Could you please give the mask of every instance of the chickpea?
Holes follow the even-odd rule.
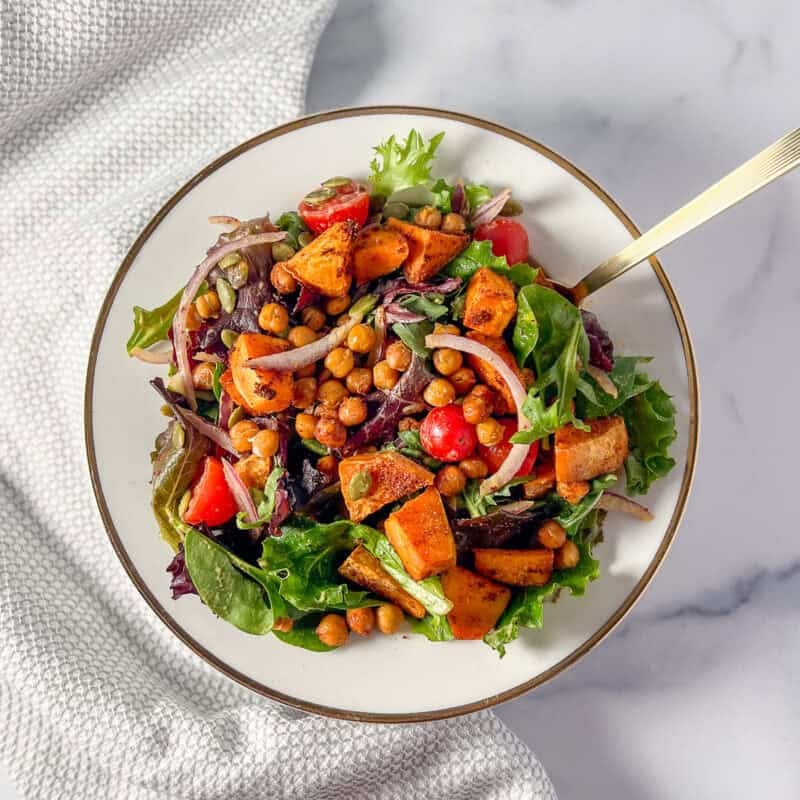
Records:
[[[414,218],[415,224],[422,227],[432,229],[438,229],[442,223],[442,215],[440,211],[434,207],[430,206],[425,206],[417,211]]]
[[[490,414],[494,409],[495,402],[496,400],[496,396],[494,391],[484,384],[478,384],[471,390],[470,394],[482,398],[490,409]]]
[[[258,316],[258,321],[259,327],[268,332],[277,334],[282,333],[288,328],[289,320],[289,316],[287,310],[281,304],[272,302],[263,305]]]
[[[375,625],[375,613],[370,606],[365,608],[354,608],[346,610],[346,622],[351,631],[362,637],[369,636]]]
[[[495,418],[489,418],[479,422],[476,426],[476,433],[479,443],[485,446],[493,446],[498,444],[502,441],[504,433],[504,428]]]
[[[264,486],[272,468],[271,459],[267,459],[253,455],[249,455],[239,460],[233,467],[247,488],[257,488],[263,490]]]
[[[320,331],[324,327],[326,320],[324,312],[321,309],[314,306],[304,308],[301,314],[301,318],[304,325],[316,332]]]
[[[453,402],[455,398],[455,390],[453,386],[447,379],[441,378],[436,378],[428,384],[423,393],[423,398],[429,405],[438,407],[447,405]]]
[[[315,406],[313,410],[314,415],[319,418],[324,418],[332,420],[338,420],[338,408],[334,405],[328,405],[319,403]]]
[[[347,431],[343,424],[337,420],[324,417],[317,418],[315,429],[315,438],[322,444],[328,447],[337,448],[342,446],[346,442],[347,436]]]
[[[192,382],[195,389],[208,391],[212,389],[213,385],[214,371],[214,365],[207,362],[200,362],[192,369]]]
[[[461,493],[466,486],[467,477],[463,471],[456,465],[446,465],[439,470],[436,474],[434,484],[441,494],[447,497],[453,497]]]
[[[418,431],[421,426],[421,422],[413,417],[403,417],[398,424],[398,431],[402,432],[405,431]]]
[[[441,348],[434,351],[432,358],[434,366],[439,373],[445,376],[450,376],[462,367],[463,357],[461,353],[450,348]]]
[[[373,382],[376,388],[384,390],[391,390],[397,383],[399,379],[399,372],[391,367],[385,359],[376,363],[372,370]]]
[[[304,325],[300,325],[291,329],[288,334],[288,341],[295,347],[301,347],[314,341],[318,338],[317,333],[310,328]]]
[[[317,419],[314,415],[307,413],[299,413],[295,420],[295,428],[298,435],[303,439],[310,439],[314,437]]]
[[[433,333],[436,334],[442,334],[461,335],[461,332],[457,325],[451,324],[435,323]]]
[[[449,378],[455,389],[457,395],[462,396],[467,394],[476,384],[476,377],[474,371],[467,367],[461,367],[449,376]]]
[[[391,634],[396,632],[404,620],[404,615],[400,608],[390,603],[383,603],[376,608],[377,627],[383,634]]]
[[[489,417],[490,410],[483,398],[469,394],[464,399],[462,406],[462,410],[465,420],[469,423],[475,425],[481,423]]]
[[[452,212],[445,215],[441,225],[441,230],[446,233],[455,234],[459,234],[464,232],[466,228],[466,223],[464,217],[457,213]]]
[[[324,383],[332,378],[332,373],[328,369],[323,366],[318,375],[317,378],[320,385]]]
[[[270,274],[270,281],[275,289],[281,294],[291,294],[297,290],[297,281],[286,269],[280,261],[272,267]]]
[[[280,438],[277,431],[269,430],[261,430],[255,435],[251,441],[251,445],[253,454],[262,458],[270,458],[277,453],[279,446]]]
[[[243,419],[233,425],[230,429],[229,434],[234,448],[240,453],[246,453],[251,451],[251,441],[255,435],[259,432],[259,428],[257,424],[251,420]]]
[[[327,455],[319,458],[317,462],[316,467],[319,471],[329,476],[335,476],[338,471],[338,460],[332,455]]]
[[[204,320],[218,316],[221,307],[221,303],[218,295],[215,290],[210,290],[197,298],[194,303],[198,315]]]
[[[482,479],[488,475],[488,466],[484,460],[478,457],[471,457],[461,461],[459,467],[464,474],[470,479]]]
[[[341,402],[338,412],[338,417],[341,423],[348,427],[350,427],[361,424],[367,418],[367,406],[365,401],[359,397],[347,397]]]
[[[317,396],[318,401],[323,404],[330,407],[334,407],[341,403],[348,394],[347,390],[340,380],[327,380],[319,385]]]
[[[566,530],[555,520],[547,520],[539,527],[537,536],[540,544],[548,549],[557,550],[561,548],[566,542]]]
[[[340,647],[346,643],[348,636],[348,628],[344,617],[337,614],[326,614],[322,618],[317,627],[315,632],[322,643],[330,647]]]
[[[370,326],[364,323],[359,323],[352,328],[349,333],[347,339],[347,345],[353,352],[360,353],[367,353],[371,351],[375,344],[376,340],[376,335],[374,329]]]
[[[412,358],[411,350],[402,341],[395,341],[388,346],[386,350],[385,360],[392,369],[400,371],[405,371],[410,365]]]
[[[189,308],[186,318],[185,323],[186,330],[191,332],[199,329],[202,325],[202,319],[198,313],[196,305],[193,303]]]
[[[336,316],[341,314],[350,307],[351,301],[349,295],[345,295],[341,297],[331,298],[326,301],[325,308],[325,312],[330,316]]]
[[[293,629],[294,622],[291,618],[287,617],[280,617],[274,621],[273,624],[272,630],[275,631],[287,633]]]
[[[372,387],[372,371],[368,368],[360,367],[356,367],[346,376],[346,386],[349,391],[354,394],[365,395],[369,393]]]
[[[315,402],[317,395],[317,382],[315,378],[311,377],[304,377],[294,382],[293,406],[299,409],[307,409]]]
[[[330,351],[325,358],[324,363],[326,368],[330,370],[332,374],[335,378],[344,378],[354,368],[354,356],[352,351],[345,347],[337,347]]]
[[[555,551],[554,558],[554,567],[557,569],[570,569],[575,567],[579,563],[580,557],[580,553],[578,547],[571,540],[566,540],[560,549]]]
[[[309,377],[314,377],[316,373],[316,363],[312,363],[305,366],[294,371],[295,377],[297,379]]]

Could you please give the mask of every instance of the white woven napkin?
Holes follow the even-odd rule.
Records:
[[[239,687],[195,657],[158,621],[125,576],[103,531],[89,487],[82,428],[83,383],[91,332],[104,294],[125,252],[153,213],[189,176],[229,147],[302,111],[306,81],[317,40],[332,10],[332,0],[70,0],[4,0],[0,32],[0,289],[3,407],[0,417],[0,531],[0,755],[24,798],[412,798],[554,798],[552,787],[537,760],[491,713],[423,726],[369,726],[332,721],[287,710]]]

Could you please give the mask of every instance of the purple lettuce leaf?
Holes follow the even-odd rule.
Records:
[[[589,363],[606,372],[610,372],[614,365],[614,348],[613,343],[608,333],[599,321],[596,315],[586,310],[581,310],[583,325],[589,341],[590,351]]]
[[[183,545],[181,544],[178,551],[173,558],[166,570],[171,576],[169,587],[172,593],[172,599],[175,600],[184,595],[191,594],[198,594],[186,567]]]

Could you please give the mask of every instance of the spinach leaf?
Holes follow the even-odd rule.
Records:
[[[176,294],[162,305],[152,310],[148,310],[136,305],[133,309],[134,317],[134,327],[126,345],[128,356],[134,348],[147,348],[156,343],[167,339],[174,315],[178,308],[183,291],[182,287]]]
[[[444,295],[434,292],[430,292],[425,294],[412,294],[404,296],[399,302],[401,306],[434,321],[448,314],[448,309],[444,302]]]
[[[274,635],[285,643],[296,646],[315,652],[328,652],[337,648],[326,645],[320,640],[315,631],[322,614],[312,614],[295,621],[292,631],[285,632],[274,630]]]
[[[296,250],[300,249],[298,238],[301,234],[308,231],[308,229],[298,212],[293,211],[283,213],[278,219],[275,224],[281,230],[286,232],[287,236],[284,241]]]
[[[424,359],[430,356],[431,351],[425,346],[425,337],[433,332],[433,323],[427,320],[426,321],[415,323],[396,323],[392,325],[392,330],[415,354]]]
[[[650,358],[617,356],[613,368],[608,376],[617,388],[618,393],[616,398],[606,392],[585,372],[578,381],[578,394],[576,398],[576,414],[584,419],[591,419],[610,415],[614,413],[627,401],[650,388],[654,382],[643,372],[637,370],[637,364],[649,362]]]
[[[436,151],[444,136],[443,132],[433,136],[427,144],[420,133],[412,128],[402,143],[393,135],[374,148],[377,155],[370,163],[371,172],[368,179],[372,193],[388,197],[398,190],[422,184],[428,184],[430,180],[430,169]]]
[[[517,313],[512,336],[512,346],[518,365],[524,367],[532,353],[538,341],[539,329],[538,322],[525,290],[518,292],[517,301]]]

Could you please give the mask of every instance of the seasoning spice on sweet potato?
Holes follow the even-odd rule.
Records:
[[[510,389],[500,374],[487,362],[471,354],[467,354],[467,360],[470,367],[475,371],[479,378],[497,393],[497,399],[495,403],[495,412],[499,414],[516,414],[516,409]],[[485,345],[501,356],[524,385],[524,377],[504,339],[497,337],[489,337],[475,331],[468,331],[467,337]]]
[[[613,416],[587,421],[590,431],[582,431],[571,425],[564,426],[555,432],[555,471],[557,480],[561,482],[571,482],[588,480],[603,474],[615,472],[621,468],[628,455],[628,435],[622,417]]]
[[[476,271],[470,280],[466,294],[463,324],[468,328],[490,337],[501,337],[505,329],[514,318],[518,309],[512,283],[505,277],[488,268],[482,267]]]
[[[402,234],[407,241],[409,248],[409,253],[404,265],[404,271],[408,280],[413,283],[426,281],[439,272],[444,266],[464,249],[470,241],[466,234],[449,234],[436,230],[423,228],[391,217],[387,222],[388,226]]]
[[[526,550],[490,548],[473,550],[475,570],[484,576],[505,584],[516,586],[543,586],[549,581],[553,568],[553,551],[546,549]]]
[[[404,236],[398,232],[387,228],[367,228],[359,233],[355,241],[353,251],[353,270],[357,286],[361,285],[391,272],[400,267],[409,254],[409,245]]]
[[[236,403],[242,406],[248,413],[256,415],[267,414],[283,411],[290,406],[294,395],[294,383],[292,373],[241,366],[246,360],[284,351],[290,348],[290,344],[284,340],[262,334],[246,332],[239,336],[229,355],[230,370],[221,377],[221,384]]]
[[[550,458],[544,457],[535,465],[533,478],[523,484],[523,492],[526,499],[537,499],[544,496],[554,489],[556,484],[555,471],[552,455]]]
[[[481,639],[495,625],[510,601],[511,592],[509,588],[461,567],[455,566],[443,574],[441,580],[444,593],[447,599],[453,603],[453,608],[447,617],[455,639],[468,640]]]
[[[591,487],[589,481],[560,481],[556,480],[556,491],[559,496],[569,503],[573,505],[577,503],[589,493]]]
[[[352,279],[352,257],[354,242],[359,227],[352,220],[334,224],[283,264],[284,268],[303,285],[328,297],[342,297],[349,291]]]

